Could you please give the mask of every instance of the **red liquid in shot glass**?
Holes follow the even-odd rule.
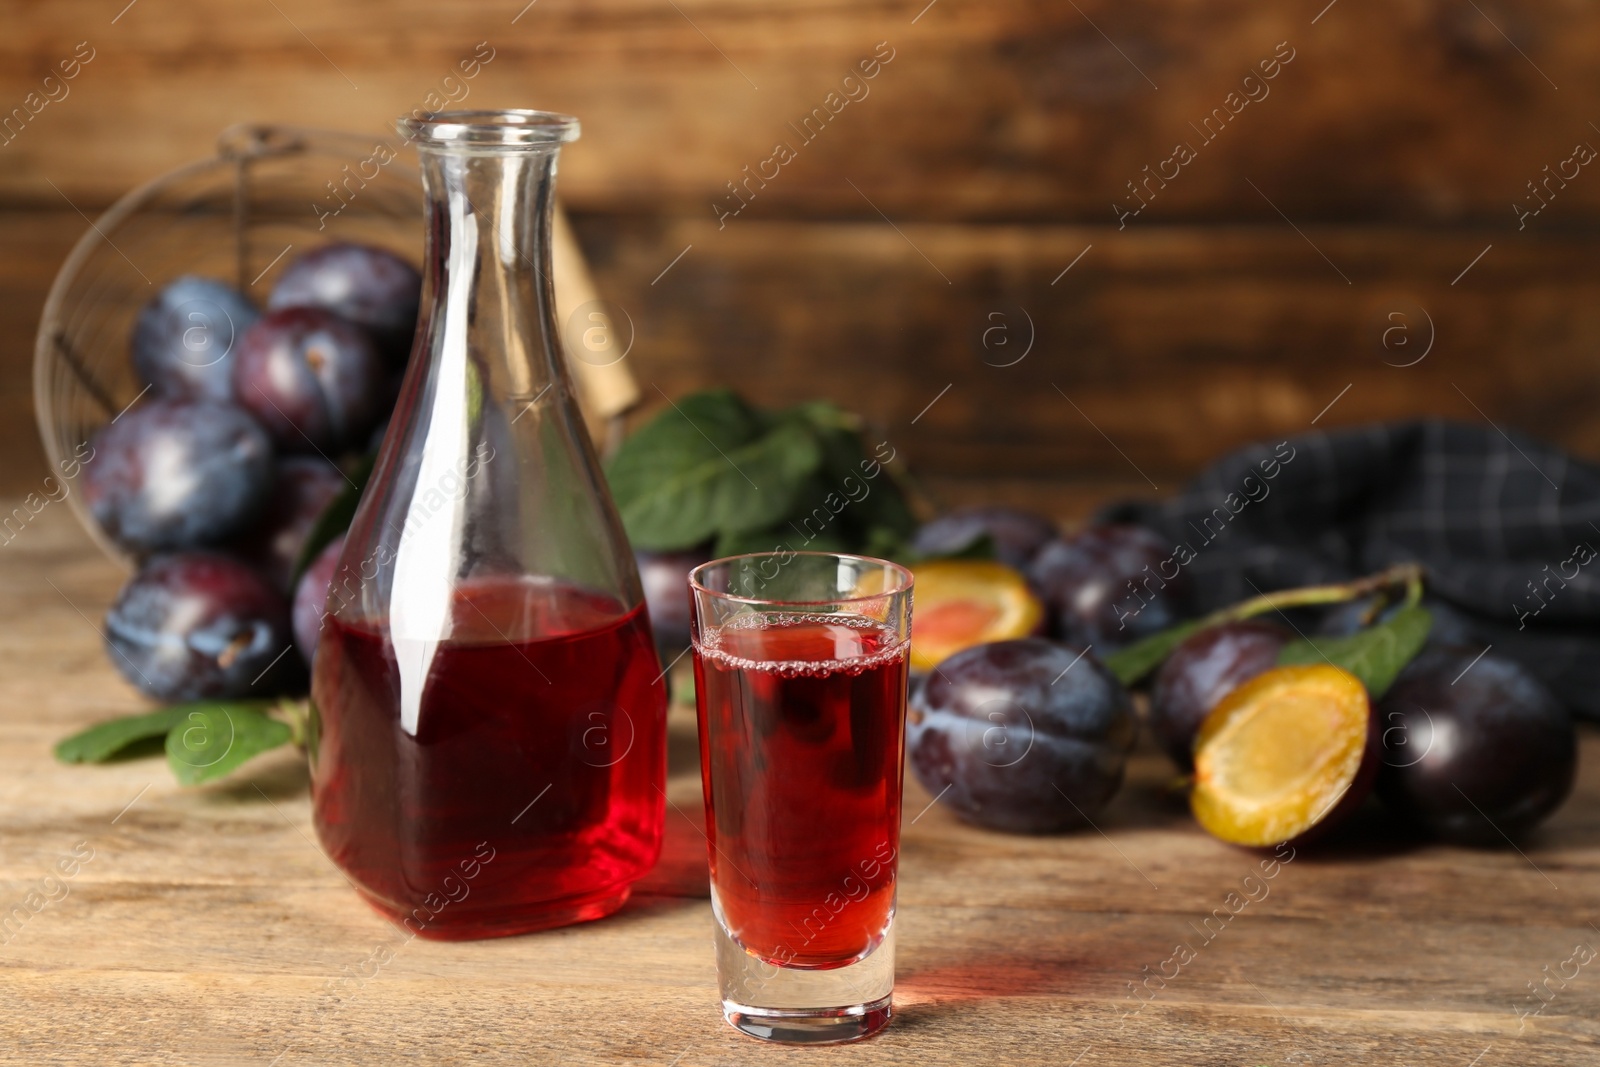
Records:
[[[901,808],[904,719],[909,645],[881,623],[844,615],[751,615],[702,636],[695,646],[702,770],[713,890],[727,929],[749,953],[780,966],[822,969],[850,964],[878,945],[893,912]]]
[[[665,692],[644,607],[627,610],[609,598],[544,579],[498,578],[469,581],[457,589],[452,636],[439,646],[429,668],[415,734],[401,726],[399,678],[393,642],[384,626],[329,617],[323,625],[312,697],[316,714],[311,747],[314,822],[325,849],[376,908],[425,938],[460,939],[519,933],[600,916],[616,909],[632,883],[652,867],[659,855],[663,818]]]

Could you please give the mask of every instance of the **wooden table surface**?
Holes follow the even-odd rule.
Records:
[[[156,758],[88,768],[57,765],[49,749],[66,732],[140,705],[106,662],[96,631],[120,574],[91,548],[63,504],[52,504],[0,553],[0,910],[54,896],[0,941],[0,1062],[259,1064],[430,1063],[517,1064],[1023,1064],[1082,1065],[1436,1064],[1457,1067],[1600,1064],[1600,957],[1578,966],[1575,945],[1600,946],[1600,735],[1587,730],[1577,794],[1522,850],[1473,851],[1408,843],[1373,809],[1346,838],[1318,852],[1302,850],[1207,942],[1198,930],[1258,868],[1259,856],[1210,840],[1190,820],[1161,757],[1143,747],[1096,831],[1042,839],[999,835],[963,826],[911,783],[901,867],[897,1018],[883,1035],[859,1046],[806,1050],[764,1046],[727,1028],[717,1010],[692,720],[675,711],[665,858],[621,913],[605,921],[533,936],[474,943],[410,942],[363,905],[314,842],[303,760],[287,751],[266,755],[217,786],[182,790]],[[1129,985],[1165,969],[1180,942],[1194,957],[1135,999]],[[65,882],[44,881],[73,850],[84,859]],[[1530,998],[1530,983],[1549,979],[1549,1004]]]

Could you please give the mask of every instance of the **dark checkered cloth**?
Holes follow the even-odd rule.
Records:
[[[1489,426],[1423,421],[1318,433],[1252,446],[1219,460],[1177,496],[1162,502],[1129,502],[1106,509],[1102,519],[1143,523],[1193,551],[1186,569],[1196,584],[1200,610],[1208,611],[1272,589],[1354,578],[1406,560],[1425,565],[1430,593],[1465,611],[1473,636],[1536,672],[1576,713],[1600,720],[1600,470],[1548,445]]]

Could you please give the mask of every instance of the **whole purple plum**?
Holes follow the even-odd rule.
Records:
[[[140,379],[152,387],[153,396],[170,399],[205,399],[225,402],[233,399],[230,357],[242,333],[260,318],[260,313],[240,292],[217,280],[189,275],[170,282],[139,312],[130,341],[133,363]]]
[[[93,437],[93,459],[83,466],[85,500],[105,534],[135,555],[215,544],[240,531],[258,513],[268,493],[272,476],[272,447],[266,435],[251,417],[234,405],[210,401],[157,401],[148,401],[122,413]]]
[[[412,265],[388,250],[352,243],[334,243],[312,250],[289,263],[268,298],[269,311],[292,307],[314,307],[331,311],[369,331],[390,364],[401,364],[407,359],[417,319],[421,284],[420,275]]]
[[[1058,534],[1055,524],[1045,517],[1029,511],[999,506],[956,509],[922,525],[914,536],[911,548],[925,556],[944,556],[957,554],[984,536],[991,539],[997,560],[1019,570],[1025,570],[1042,548]]]
[[[1086,826],[1120,788],[1127,758],[1137,738],[1137,724],[1127,692],[1093,654],[1038,637],[976,645],[945,659],[915,693],[907,714],[908,763],[921,785],[965,820],[993,829],[1033,834]]]
[[[1099,524],[1047,544],[1034,559],[1027,574],[1047,604],[1054,636],[1070,643],[1092,646],[1102,656],[1179,622],[1189,613],[1192,591],[1190,579],[1174,559],[1173,547],[1147,528],[1124,524]]]
[[[216,553],[194,552],[157,556],[126,584],[107,615],[105,638],[111,660],[127,680],[152,697],[166,701],[272,695],[305,680],[297,659],[281,655],[291,644],[288,603],[259,573],[244,563]]]
[[[1560,806],[1572,789],[1577,765],[1577,737],[1568,711],[1541,681],[1512,659],[1470,648],[1445,646],[1426,649],[1403,671],[1376,707],[1383,749],[1377,789],[1386,806],[1437,837],[1462,843],[1499,845],[1526,832]]]
[[[243,334],[234,361],[234,386],[239,402],[261,422],[278,446],[288,452],[318,452],[329,455],[363,444],[381,415],[385,377],[381,360],[369,337],[356,326],[333,313],[315,308],[289,308],[271,312]]]

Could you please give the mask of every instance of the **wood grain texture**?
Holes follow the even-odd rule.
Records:
[[[773,405],[824,394],[864,414],[914,462],[937,474],[967,477],[1129,478],[1164,492],[1221,452],[1251,441],[1370,421],[1432,415],[1521,427],[1591,457],[1600,456],[1600,428],[1592,417],[1600,395],[1592,354],[1600,344],[1600,277],[1586,243],[1571,237],[1499,243],[1460,277],[1491,241],[1482,234],[1312,226],[1303,236],[1287,226],[1130,229],[1035,226],[755,223],[719,229],[711,222],[621,220],[584,231],[603,290],[629,311],[639,335],[632,359],[648,400],[720,382]],[[663,277],[657,273],[692,246]]]
[[[1514,229],[1513,203],[1585,140],[1600,145],[1587,104],[1600,88],[1600,18],[1568,0],[1467,5],[1453,0],[1345,0],[1324,13],[1325,0],[1276,4],[1151,0],[985,5],[899,0],[854,4],[815,0],[737,6],[721,0],[543,0],[447,6],[418,0],[236,5],[217,0],[143,0],[125,12],[116,0],[0,3],[0,109],[17,108],[83,40],[95,57],[5,145],[0,197],[15,202],[105,204],[137,183],[210,151],[216,132],[236,121],[285,121],[390,135],[392,118],[449,89],[467,106],[537,106],[580,115],[588,135],[563,158],[564,183],[574,208],[710,214],[712,200],[787,139],[800,156],[759,194],[753,213],[876,217],[863,195],[896,218],[1110,222],[1127,185],[1188,141],[1198,153],[1140,222],[1278,220],[1273,203],[1300,221],[1375,220],[1421,224],[1475,220]],[[893,61],[808,144],[790,131],[885,40]],[[1586,171],[1556,188],[1540,229],[1593,221],[1600,206],[1600,181]],[[1249,105],[1226,101],[1283,41],[1293,58]],[[481,40],[494,60],[461,89],[444,83]],[[1219,108],[1241,108],[1211,142],[1202,131],[1206,117]]]
[[[769,405],[826,396],[860,413],[925,475],[978,482],[1007,478],[1041,484],[1118,482],[1168,492],[1214,456],[1248,441],[1370,421],[1437,415],[1528,430],[1591,459],[1600,459],[1600,384],[1592,355],[1600,346],[1600,269],[1582,238],[1545,236],[1505,242],[1488,235],[1379,227],[1312,227],[1309,243],[1287,226],[1145,228],[931,224],[742,222],[720,230],[710,221],[588,214],[574,220],[602,293],[626,313],[634,338],[626,361],[641,384],[648,410],[688,390],[727,385]],[[86,222],[73,212],[0,212],[0,455],[0,491],[27,492],[43,474],[29,391],[33,338],[48,282]]]
[[[912,786],[903,848],[897,1021],[866,1046],[804,1051],[759,1046],[722,1025],[716,1007],[692,719],[675,712],[666,858],[621,914],[602,922],[527,937],[467,944],[406,941],[361,903],[313,842],[303,762],[290,752],[265,756],[220,785],[182,791],[158,760],[64,768],[48,752],[62,733],[139,704],[103,659],[94,627],[119,577],[54,505],[0,555],[0,905],[19,902],[81,841],[94,852],[66,888],[0,946],[0,1063],[187,1064],[524,1063],[681,1065],[772,1063],[1182,1065],[1373,1063],[1579,1065],[1600,1050],[1600,976],[1587,967],[1519,1028],[1527,987],[1585,943],[1600,942],[1600,735],[1587,733],[1575,797],[1518,853],[1407,845],[1377,811],[1363,816],[1359,833],[1316,853],[1301,852],[1207,945],[1193,931],[1255,867],[1259,857],[1206,838],[1166,787],[1171,772],[1151,750],[1138,752],[1125,787],[1092,832],[1043,839],[997,835],[962,826]],[[1127,989],[1168,958],[1179,940],[1193,944],[1197,957],[1141,1007]],[[395,958],[366,980],[339,985],[381,946]]]
[[[87,228],[85,221],[74,213],[0,212],[0,458],[0,493],[20,496],[38,489],[40,480],[48,471],[34,412],[32,382],[33,349],[43,306],[51,282],[70,249]]]

